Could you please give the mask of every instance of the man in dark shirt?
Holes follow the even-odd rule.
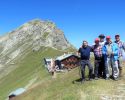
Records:
[[[87,41],[83,41],[83,44],[81,48],[80,47],[78,51],[78,55],[80,55],[81,59],[81,68],[80,66],[81,69],[82,81],[81,80],[82,84],[85,80],[85,66],[87,65],[89,69],[89,80],[92,80],[93,68],[90,62],[90,52],[92,51],[91,47],[88,46],[88,42]]]

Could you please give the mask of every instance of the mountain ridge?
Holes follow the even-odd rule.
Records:
[[[8,32],[8,33],[1,37],[0,38],[0,70],[1,74],[4,73],[6,73],[5,70],[10,70],[14,68],[14,67],[10,69],[5,69],[10,67],[7,67],[13,65],[17,62],[17,61],[25,57],[28,53],[32,51],[35,52],[39,51],[41,47],[46,47],[64,51],[64,50],[72,48],[73,49],[75,49],[75,47],[70,43],[69,42],[66,38],[62,30],[59,29],[56,25],[56,24],[50,21],[44,21],[39,19],[35,19],[30,21],[26,23],[25,23],[16,29],[12,31]]]

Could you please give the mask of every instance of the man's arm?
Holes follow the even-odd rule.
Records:
[[[80,56],[80,54],[81,48],[79,48],[78,52],[77,50],[77,55]]]
[[[94,52],[94,45],[90,46],[91,50],[91,52]]]
[[[122,47],[125,53],[125,42],[123,42]]]
[[[111,54],[114,56],[118,56],[118,49],[119,51],[118,47],[119,48],[117,44],[113,45],[115,46],[115,49],[113,53]]]
[[[105,46],[103,46],[102,49],[102,53],[103,55],[107,55],[107,51]]]

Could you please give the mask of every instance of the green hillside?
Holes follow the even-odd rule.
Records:
[[[49,76],[48,73],[44,67],[43,62],[43,58],[46,57],[55,57],[63,53],[63,52],[55,50],[51,48],[47,48],[43,47],[37,52],[29,51],[28,50],[29,54],[25,56],[26,57],[18,61],[16,61],[16,65],[13,65],[18,67],[6,76],[1,79],[0,80],[0,100],[5,100],[5,99],[10,92],[20,87],[25,87],[28,83],[29,85],[30,80],[34,79],[35,78],[37,79],[34,81],[40,81],[44,78],[48,77]]]
[[[5,100],[10,92],[18,88],[23,87],[28,87],[26,92],[23,94],[15,98],[14,100],[113,100],[111,99],[118,100],[124,100],[125,98],[125,75],[121,80],[117,81],[100,79],[100,80],[87,81],[83,84],[82,84],[79,82],[73,84],[73,81],[79,79],[80,75],[79,74],[79,69],[77,68],[65,73],[57,73],[57,77],[56,79],[52,79],[52,78],[48,73],[44,67],[42,60],[45,57],[54,57],[63,53],[63,52],[48,48],[43,47],[40,51],[36,52],[32,52],[32,50],[25,58],[20,61],[18,61],[18,67],[13,71],[2,79],[0,79],[0,100]],[[30,84],[29,87],[26,85]]]
[[[45,78],[41,79],[41,82],[34,84],[31,89],[30,89],[25,93],[20,96],[19,96],[13,100],[124,100],[125,98],[125,75],[121,80],[117,81],[111,80],[107,80],[107,81],[103,79],[91,81],[87,81],[83,84],[82,84],[79,82],[78,82],[74,84],[72,82],[75,80],[79,79],[79,69],[77,68],[67,73],[61,74],[56,74],[59,76],[55,79],[53,79],[49,76]],[[42,74],[42,71],[41,72]]]

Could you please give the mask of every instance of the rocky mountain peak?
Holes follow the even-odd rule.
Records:
[[[64,33],[55,25],[56,24],[50,21],[45,21],[38,19],[34,19],[36,20],[32,20],[24,24],[18,28],[10,32],[4,36],[0,38],[0,63],[4,64],[7,63],[8,63],[17,57],[22,55],[22,53],[26,52],[26,50],[30,49],[34,51],[35,51],[39,50],[42,46],[55,48],[56,49],[63,50],[72,47],[72,46],[67,40],[65,37]]]

